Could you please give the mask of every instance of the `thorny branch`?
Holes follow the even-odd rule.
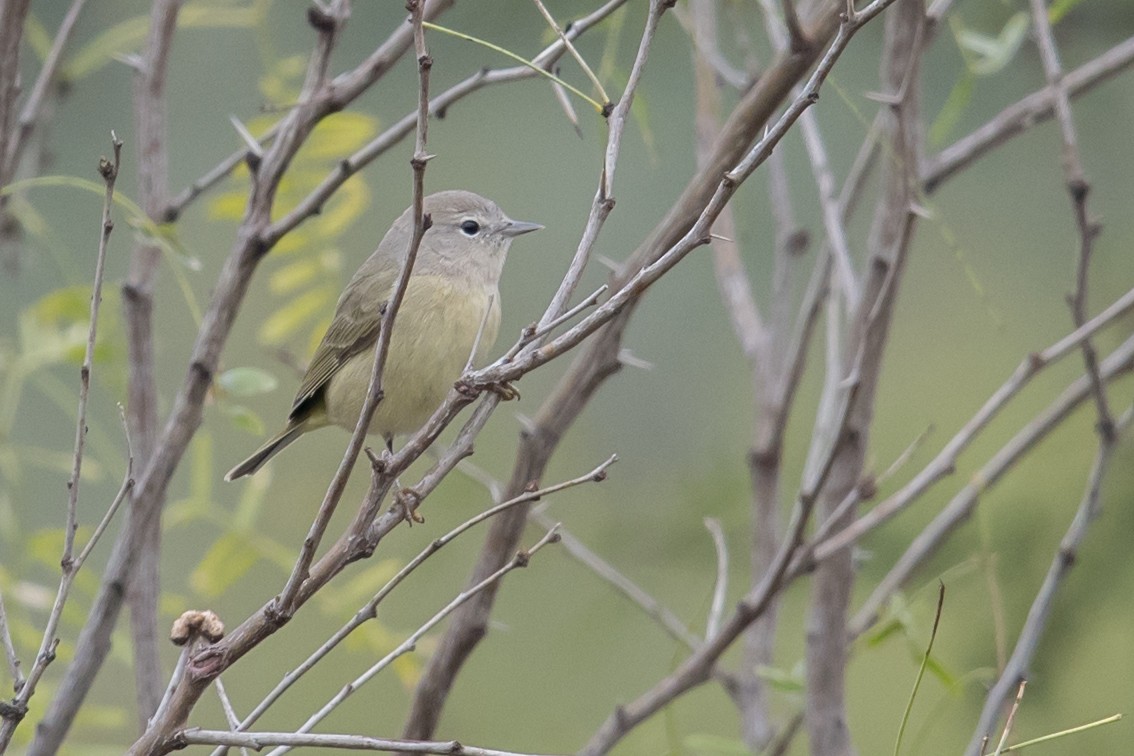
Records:
[[[128,428],[126,437],[129,450],[125,477],[117,495],[89,540],[78,556],[74,557],[74,539],[78,524],[77,505],[85,438],[87,430],[86,416],[108,242],[114,226],[111,215],[115,187],[120,168],[122,143],[111,131],[113,159],[101,158],[98,169],[105,183],[105,190],[90,307],[90,319],[83,363],[80,369],[80,383],[75,442],[66,513],[65,542],[61,563],[62,575],[52,608],[46,622],[39,650],[25,679],[21,679],[18,666],[5,623],[4,638],[16,684],[17,694],[11,703],[6,703],[0,721],[0,754],[8,747],[15,729],[27,712],[27,705],[47,667],[54,659],[59,640],[56,634],[75,577],[133,485],[132,471],[134,454]]]
[[[981,743],[993,731],[1008,696],[1026,680],[1027,672],[1047,624],[1058,587],[1077,560],[1080,546],[1092,521],[1101,514],[1101,489],[1119,437],[1129,426],[1134,416],[1134,409],[1129,409],[1117,422],[1111,435],[1100,435],[1098,451],[1087,481],[1086,490],[1073,519],[1057,549],[1045,578],[1033,601],[1013,652],[999,678],[987,695],[976,729],[966,752],[970,756],[980,756]],[[1096,392],[1095,377],[1090,380],[1092,395]]]

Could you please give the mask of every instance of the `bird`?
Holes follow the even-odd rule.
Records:
[[[429,218],[391,335],[382,384],[384,395],[366,431],[381,435],[391,449],[393,437],[418,430],[442,401],[470,359],[477,361],[484,358],[498,335],[501,309],[498,285],[508,251],[515,237],[544,228],[540,224],[510,219],[493,201],[468,191],[452,190],[430,194],[423,200],[423,216]],[[354,430],[368,390],[380,325],[408,251],[413,229],[412,206],[397,218],[368,259],[356,271],[339,297],[332,321],[314,353],[299,386],[284,428],[224,476],[228,482],[254,473],[279,452],[305,434],[332,424]]]

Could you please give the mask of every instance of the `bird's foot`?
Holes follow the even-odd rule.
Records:
[[[417,511],[422,501],[421,495],[415,490],[409,487],[399,489],[395,496],[395,506],[401,508],[403,519],[412,527],[413,523],[422,524],[426,521]]]
[[[488,384],[486,389],[498,395],[502,401],[508,401],[520,399],[520,392],[509,382],[503,382]]]

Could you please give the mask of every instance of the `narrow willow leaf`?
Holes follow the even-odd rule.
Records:
[[[222,373],[217,380],[220,387],[233,396],[246,397],[267,393],[276,389],[278,385],[278,380],[273,374],[258,368],[246,366],[229,369]]]

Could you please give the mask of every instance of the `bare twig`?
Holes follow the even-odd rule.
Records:
[[[993,756],[1000,756],[1007,745],[1007,741],[1012,729],[1015,717],[1019,709],[1026,688],[1027,680],[1021,680],[1018,686],[1016,696],[1012,706],[996,749]]]
[[[414,650],[418,641],[427,633],[459,607],[481,591],[501,580],[505,575],[515,569],[527,566],[531,557],[546,545],[558,541],[557,526],[553,527],[531,547],[516,554],[510,562],[479,583],[465,590],[421,626],[394,649],[358,677],[346,685],[319,710],[308,719],[296,732],[301,733],[307,732],[324,718],[355,691],[401,656]],[[270,756],[278,756],[290,750],[290,746],[282,745],[271,752]]]
[[[921,167],[920,178],[927,191],[933,191],[944,181],[1011,138],[1052,117],[1055,106],[1055,94],[1049,86],[1007,107],[985,124],[925,161]],[[1104,53],[1065,75],[1061,80],[1068,96],[1078,96],[1119,73],[1134,62],[1134,36],[1114,46]]]
[[[246,730],[297,681],[356,629],[375,617],[378,605],[413,571],[442,548],[473,527],[509,509],[588,482],[598,482],[605,479],[607,469],[618,459],[613,455],[588,473],[552,486],[525,492],[519,496],[496,505],[467,520],[443,536],[434,540],[385,584],[374,597],[300,665],[286,675],[235,729],[241,731]]]
[[[892,101],[880,131],[890,159],[882,165],[881,188],[867,245],[871,252],[857,305],[850,311],[844,336],[846,355],[834,349],[827,366],[827,374],[840,382],[826,391],[818,413],[811,452],[830,442],[832,461],[829,485],[821,491],[816,510],[826,518],[858,488],[864,470],[882,362],[895,303],[912,242],[916,216],[912,211],[917,191],[916,165],[921,136],[919,71],[922,57],[923,5],[916,1],[899,3],[886,15],[880,77],[885,91],[902,93]],[[805,722],[811,748],[818,753],[849,754],[853,752],[847,719],[845,678],[850,645],[845,630],[855,575],[851,550],[845,548],[820,563],[815,572],[807,622]],[[854,382],[846,398],[846,435],[830,433],[837,426],[828,407],[838,406],[827,397],[842,394],[845,382]],[[824,212],[839,222],[831,188]],[[859,355],[852,364],[846,360],[852,349]],[[852,507],[844,516],[847,522],[855,515]]]
[[[547,9],[541,0],[533,0],[541,14],[572,56],[580,66],[602,99],[603,106],[611,104],[610,99],[598,78]]]
[[[299,557],[283,590],[275,601],[276,610],[284,617],[289,617],[294,613],[301,583],[305,580],[316,550],[344,491],[355,461],[361,451],[374,413],[382,397],[382,378],[397,314],[404,297],[422,239],[431,222],[424,212],[424,171],[431,156],[426,153],[429,108],[429,74],[432,64],[425,45],[423,28],[424,0],[409,0],[406,5],[410,13],[419,77],[417,128],[414,153],[410,162],[412,170],[412,235],[400,272],[382,317],[366,399],[342,460],[328,488],[318,513],[305,540]]]
[[[6,160],[15,131],[13,127],[15,123],[21,86],[20,73],[20,49],[30,0],[12,0],[0,4],[0,185],[5,184],[11,177],[5,174],[7,170]]]
[[[717,570],[716,579],[706,625],[705,637],[709,638],[717,633],[724,610],[728,584],[729,563],[727,543],[720,522],[714,518],[705,518],[704,523],[712,538],[716,552]]]
[[[836,550],[855,542],[912,503],[931,485],[953,471],[958,456],[1013,397],[1017,394],[1043,369],[1064,357],[1101,329],[1134,307],[1134,288],[1122,296],[1092,319],[1047,348],[1024,359],[1009,378],[986,400],[984,404],[928,465],[903,487],[851,524],[827,538],[816,547],[815,555],[820,561]]]
[[[24,150],[38,122],[48,89],[55,79],[63,51],[70,40],[71,35],[86,0],[74,0],[61,21],[55,37],[31,90],[20,112],[15,132],[7,146],[7,152],[3,157],[2,169],[0,169],[0,186],[8,184],[16,174]]]
[[[876,587],[850,623],[849,632],[856,637],[872,625],[884,604],[922,562],[934,553],[948,535],[971,514],[981,495],[993,485],[1029,450],[1064,420],[1079,404],[1090,396],[1088,378],[1082,377],[1072,383],[1044,410],[1022,428],[975,473],[969,483],[955,495],[926,528],[912,541],[903,554]],[[1107,381],[1134,368],[1134,337],[1130,337],[1101,363],[1101,374]]]
[[[181,0],[160,0],[152,4],[147,39],[134,82],[134,118],[138,141],[137,179],[140,204],[150,220],[158,222],[168,194],[168,151],[166,83]],[[154,290],[162,251],[155,240],[138,237],[132,251],[128,276],[122,288],[127,335],[128,394],[127,417],[136,447],[138,467],[145,470],[155,449],[159,429],[154,326]],[[127,591],[130,615],[138,722],[142,730],[161,699],[163,675],[160,662],[157,618],[159,595],[160,522],[155,519],[140,530],[136,564]]]
[[[1074,293],[1069,302],[1074,326],[1081,326],[1087,318],[1088,274],[1094,241],[1102,227],[1089,213],[1087,202],[1090,186],[1083,169],[1069,97],[1046,6],[1043,0],[1029,0],[1046,79],[1054,98],[1054,108],[1062,142],[1062,161],[1066,186],[1072,203],[1079,235],[1079,249],[1076,270],[1076,283]],[[1114,423],[1108,403],[1104,385],[1099,373],[1097,352],[1088,338],[1081,343],[1081,350],[1087,374],[1091,381],[1098,420],[1098,433],[1105,438],[1114,435]]]
[[[6,708],[0,720],[0,753],[6,749],[17,726],[27,711],[27,705],[47,667],[54,659],[59,640],[56,633],[74,579],[93,546],[133,484],[132,475],[133,451],[129,456],[126,475],[118,495],[88,543],[77,558],[73,556],[75,532],[77,528],[77,498],[86,429],[86,410],[93,354],[96,339],[102,281],[108,240],[114,226],[110,216],[116,179],[119,171],[122,142],[111,132],[114,159],[101,158],[98,169],[106,185],[101,221],[86,350],[80,374],[80,387],[74,458],[69,486],[70,491],[66,516],[65,545],[61,562],[62,574],[53,606],[48,616],[39,650],[25,680],[20,680],[17,660],[14,664],[14,678],[19,683],[16,697]],[[6,647],[11,646],[5,627]],[[14,649],[9,657],[15,660]]]
[[[1100,435],[1098,451],[1083,496],[1073,519],[1060,543],[1044,580],[1034,599],[1012,654],[1000,676],[987,695],[974,735],[966,753],[979,756],[981,740],[993,730],[1007,698],[1013,689],[1019,686],[1018,701],[1026,681],[1025,677],[1049,619],[1056,593],[1064,578],[1079,558],[1079,549],[1090,525],[1101,512],[1101,490],[1120,434],[1127,430],[1134,416],[1134,408],[1126,411],[1115,425],[1114,434],[1107,436]],[[997,753],[1003,748],[1013,719],[1010,714]]]
[[[191,728],[174,733],[175,747],[182,748],[196,744],[249,748],[257,751],[270,746],[280,746],[288,749],[301,747],[425,754],[439,754],[455,756],[534,756],[538,755],[469,746],[457,741],[431,741],[384,739],[358,735],[273,732],[237,733],[225,731]]]
[[[14,731],[27,712],[27,705],[48,665],[55,659],[55,651],[59,643],[56,632],[73,583],[76,576],[111,521],[134,486],[133,471],[134,453],[127,424],[123,413],[122,418],[128,453],[125,473],[119,490],[85,546],[79,553],[64,569],[52,608],[48,616],[39,650],[25,679],[19,678],[18,661],[15,661],[16,697],[6,704],[0,718],[0,753],[4,752],[10,743]],[[6,637],[7,646],[11,645],[10,638]],[[6,626],[3,633],[7,637]]]
[[[473,368],[478,353],[479,353],[484,330],[492,310],[492,304],[494,303],[495,295],[490,295],[483,314],[480,320],[477,331],[464,368],[463,372],[468,372]]]
[[[3,645],[6,660],[14,691],[18,693],[23,686],[25,679],[20,668],[21,663],[13,643],[3,599],[2,592],[0,592],[0,645]]]
[[[417,121],[417,113],[411,113],[396,122],[349,157],[339,162],[334,171],[291,210],[265,230],[263,237],[268,243],[273,243],[319,210],[330,196],[349,178],[414,131]],[[430,114],[443,114],[446,109],[466,96],[486,86],[534,77],[538,74],[531,67],[516,67],[479,71],[434,97],[429,106]],[[585,17],[572,22],[570,29],[564,34],[570,39],[574,39],[606,18],[628,0],[609,0],[604,5]],[[560,39],[546,48],[531,61],[536,68],[549,67],[565,53],[565,47]],[[426,8],[426,18],[430,18],[431,5]]]
[[[220,676],[218,676],[214,682],[218,697],[221,703],[230,731],[237,731],[239,728],[240,720],[236,713]],[[241,747],[241,753],[246,756],[248,752],[246,748]]]
[[[252,178],[248,209],[232,250],[223,265],[188,363],[184,382],[174,398],[170,415],[155,445],[155,452],[139,477],[127,525],[123,528],[103,576],[100,589],[76,646],[75,656],[44,719],[39,724],[29,753],[41,755],[56,752],[106,656],[109,637],[121,608],[122,588],[129,585],[139,563],[139,554],[147,534],[156,530],[166,489],[202,418],[204,402],[223,347],[253,273],[267,248],[260,244],[259,233],[269,225],[276,188],[293,155],[315,124],[329,112],[327,97],[317,95],[326,91],[326,70],[342,18],[330,14],[317,25],[318,42],[311,56],[299,103],[286,115],[276,140],[268,147]],[[348,75],[349,91],[342,96],[358,95],[381,74],[374,66]],[[164,734],[172,733],[172,727],[160,735],[151,731],[139,748],[149,751]]]
[[[569,555],[615,589],[652,619],[671,637],[691,650],[696,648],[703,642],[671,610],[591,549],[563,526],[558,531],[564,548]],[[539,509],[529,512],[529,519],[545,528],[556,523]]]
[[[112,131],[111,135],[113,160],[102,158],[98,166],[106,186],[90,306],[88,334],[80,375],[80,383],[72,471],[67,486],[69,491],[64,535],[65,539],[62,563],[65,572],[71,570],[75,535],[78,526],[77,507],[82,463],[87,427],[87,408],[100,305],[102,298],[102,287],[108,241],[114,225],[110,216],[113,203],[114,188],[120,165],[122,143]]]
[[[625,89],[608,117],[608,136],[603,168],[589,215],[577,248],[559,287],[536,325],[534,332],[545,332],[569,309],[569,303],[587,264],[601,228],[614,207],[613,184],[624,131],[635,91],[641,79],[665,3],[651,0],[648,16]],[[485,632],[495,593],[491,587],[456,614],[446,631],[438,651],[431,659],[419,682],[404,732],[407,737],[427,737],[434,731],[454,677]],[[569,422],[582,407],[584,399],[553,421],[542,411],[536,419],[536,427],[524,437],[507,494],[515,495],[540,476],[548,458],[541,451],[550,452],[554,445],[545,443],[543,434],[551,422]],[[493,523],[470,581],[474,583],[500,567],[516,548],[528,513],[521,509],[503,516]],[[530,341],[518,351],[511,350],[497,365],[521,363],[533,366],[533,355],[545,349],[541,339]],[[451,413],[459,397],[450,392],[450,397],[418,436],[427,437],[435,432],[436,420]],[[616,357],[612,355],[591,364],[590,369],[601,379],[619,367]],[[565,390],[568,396],[587,397],[589,381],[584,380]],[[468,381],[475,373],[461,379],[468,386],[476,385]],[[604,317],[608,321],[616,312],[611,309]],[[578,331],[583,325],[579,323],[567,332]]]

